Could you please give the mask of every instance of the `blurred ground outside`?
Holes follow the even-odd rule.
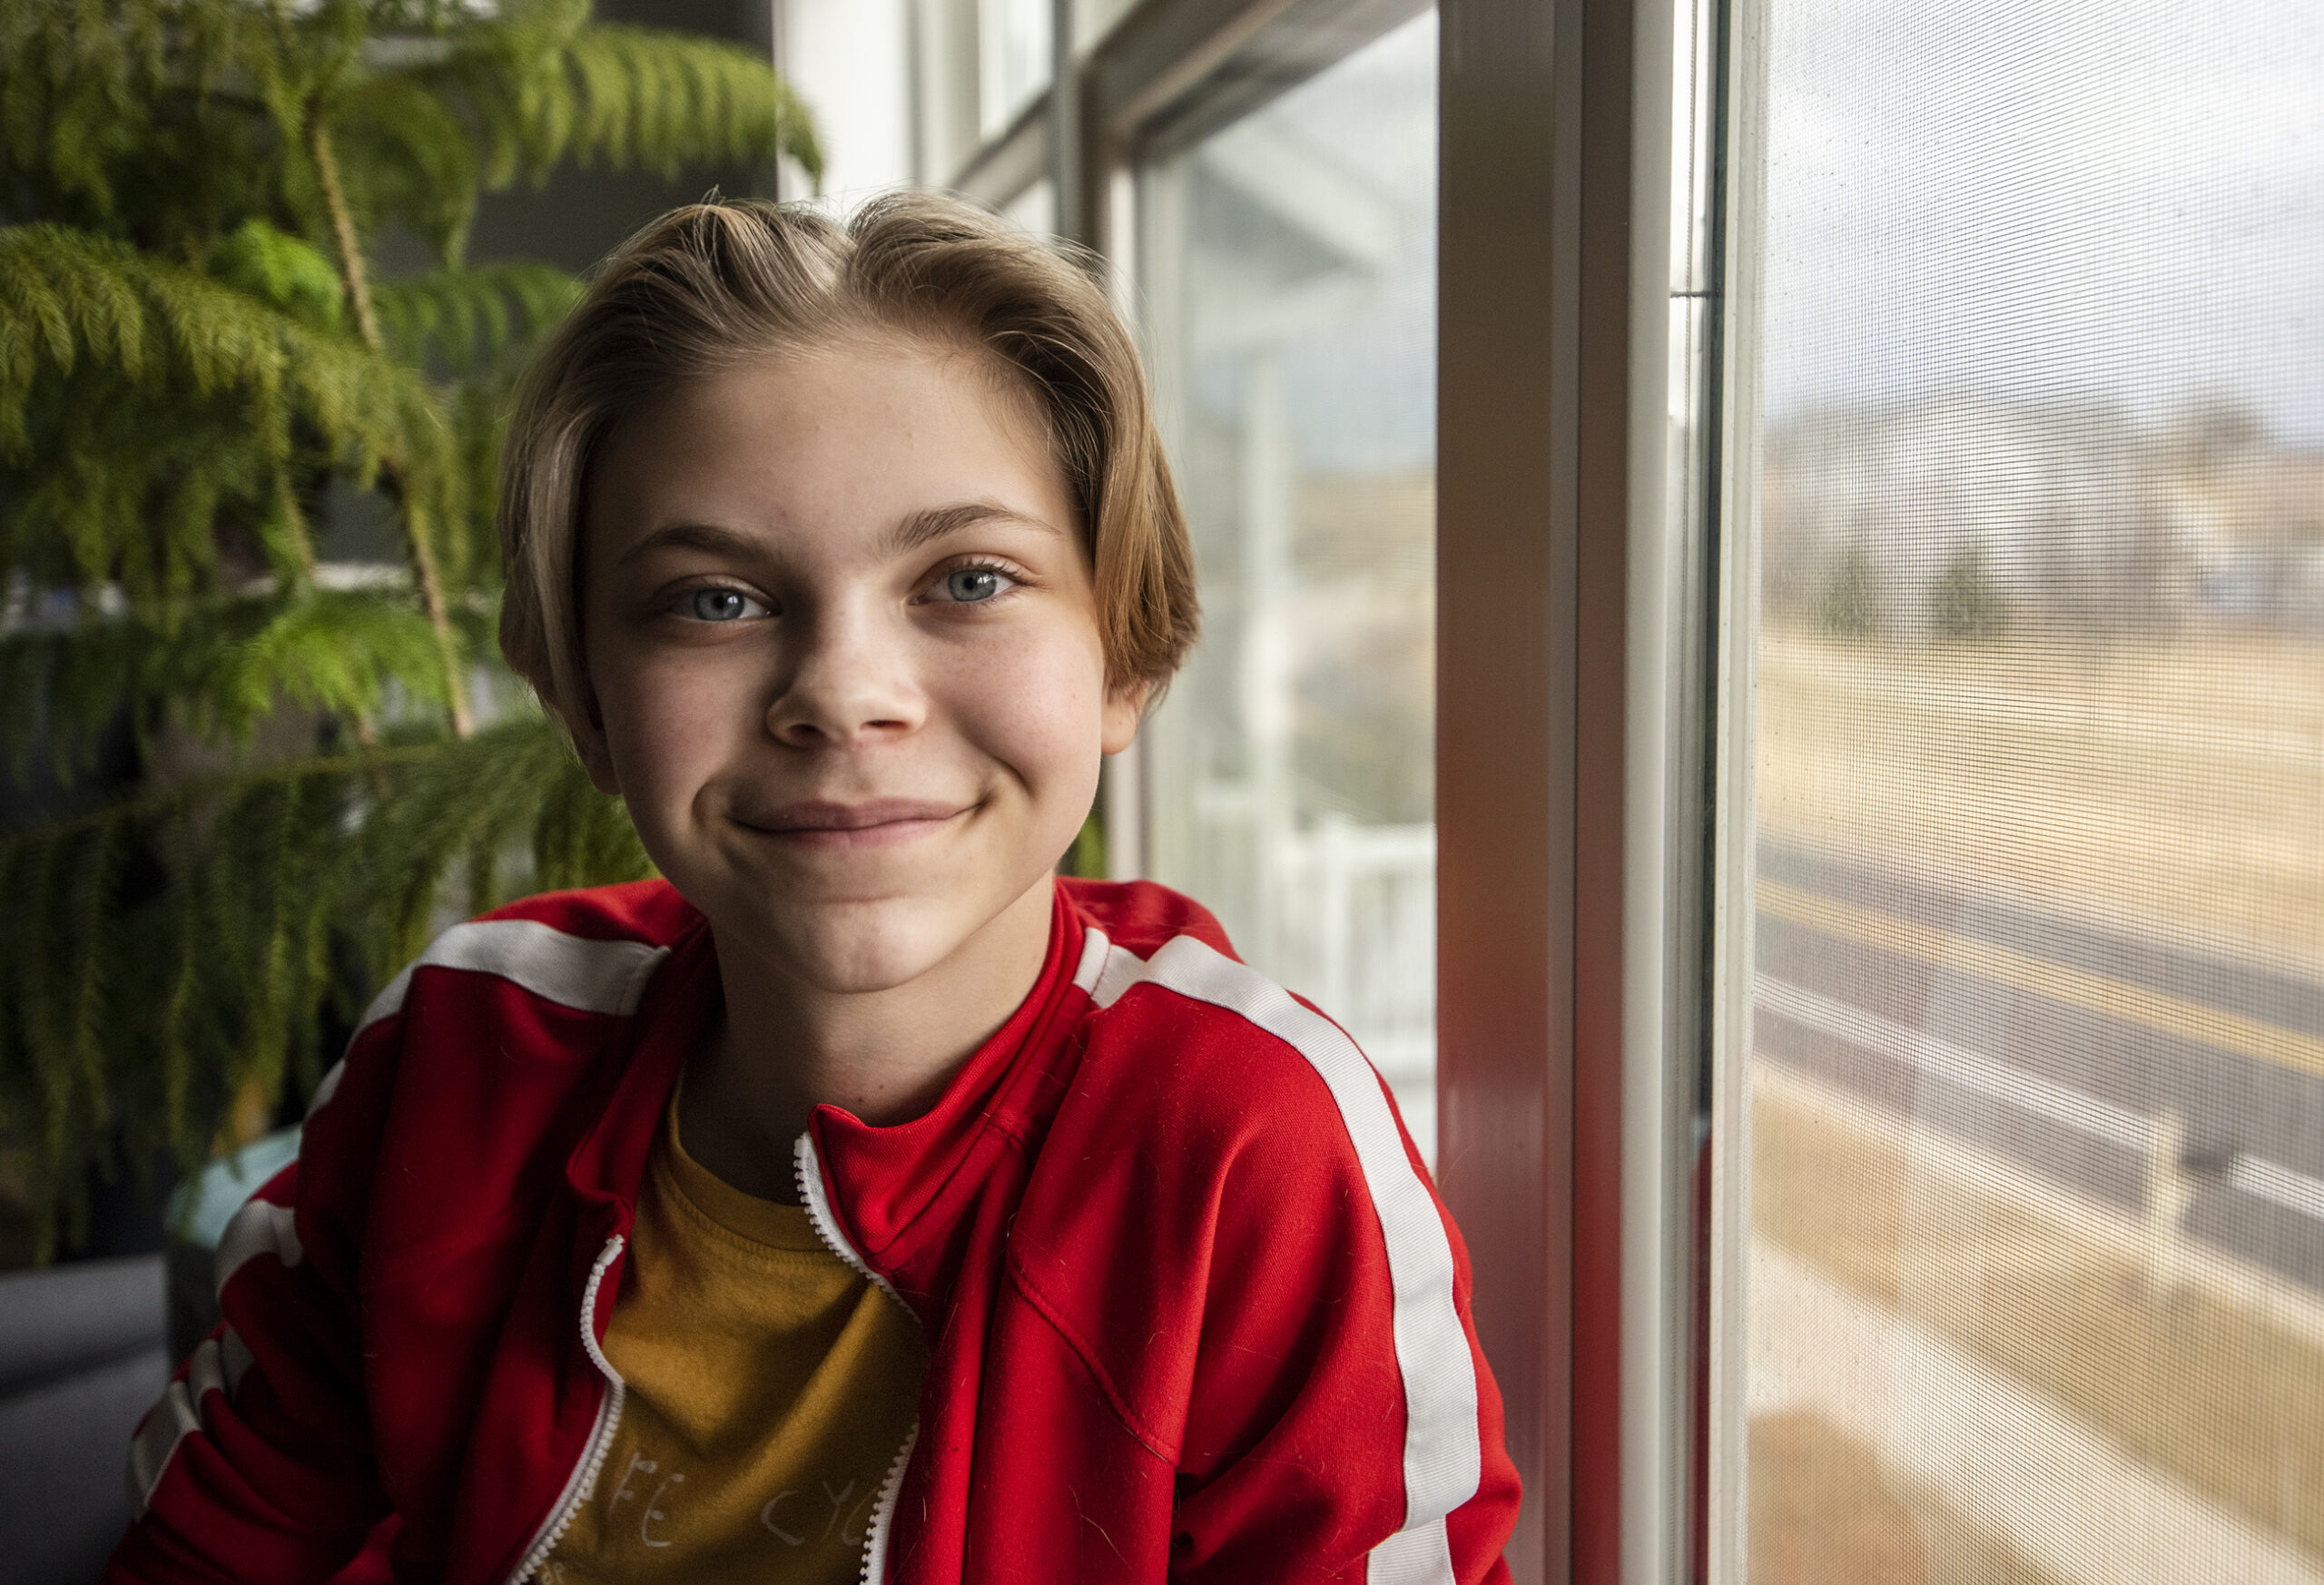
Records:
[[[1850,637],[1772,622],[1762,634],[1758,676],[1758,1009],[1752,1074],[1748,1336],[1750,1578],[1759,1585],[1934,1585],[1942,1580],[2107,1585],[2324,1580],[2324,640],[2254,623],[2194,623],[2171,635],[2048,635],[2046,643]]]
[[[2099,639],[2085,643],[1877,643],[1771,625],[1762,633],[1757,684],[1759,822],[1772,836],[1899,861],[2024,892],[2105,927],[2181,941],[2222,940],[2299,973],[2324,970],[2324,844],[2316,838],[2324,801],[2324,640],[2228,625],[2170,639]]]
[[[2176,1285],[2163,1289],[2144,1224],[2032,1177],[2020,1166],[1899,1120],[1840,1091],[1763,1063],[1755,1085],[1750,1390],[1754,1580],[1764,1582],[2056,1580],[2064,1585],[2324,1581],[2324,1298],[2212,1254],[2175,1255]]]

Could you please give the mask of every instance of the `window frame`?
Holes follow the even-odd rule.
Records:
[[[1532,1492],[1509,1554],[1517,1579],[1646,1584],[1700,1575],[1696,1304],[1704,1278],[1695,1104],[1713,993],[1705,995],[1715,807],[1707,773],[1725,674],[1712,670],[1718,481],[1697,471],[1701,500],[1669,497],[1672,398],[1686,395],[1707,435],[1720,433],[1719,390],[1681,391],[1669,333],[1674,292],[1723,290],[1724,260],[1711,248],[1707,281],[1673,281],[1671,262],[1675,23],[1694,6],[1617,0],[1443,0],[1439,498],[1440,1161],[1477,1271],[1477,1321],[1510,1401],[1510,1443]]]
[[[1748,1089],[1731,1076],[1749,1059],[1756,937],[1756,713],[1747,705],[1716,710],[1709,724],[1713,839],[1707,908],[1712,942],[1705,1009],[1713,1098],[1710,1137],[1737,1145],[1712,1152],[1697,1220],[1702,1252],[1700,1377],[1694,1433],[1702,1472],[1696,1511],[1699,1531],[1697,1580],[1741,1582],[1747,1575],[1748,1533],[1746,1335],[1750,1151]],[[1709,643],[1718,700],[1748,702],[1755,696],[1760,574],[1758,351],[1761,307],[1758,277],[1737,263],[1759,257],[1765,145],[1764,6],[1720,0],[1727,103],[1723,111],[1722,269],[1727,278],[1719,395],[1720,468],[1714,480],[1723,541],[1711,589],[1713,630]]]

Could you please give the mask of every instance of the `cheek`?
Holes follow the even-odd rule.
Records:
[[[948,711],[965,734],[1029,779],[1054,780],[1068,785],[1086,779],[1094,785],[1103,732],[1103,666],[1093,639],[1073,632],[1034,634],[970,659],[944,673]]]
[[[699,665],[700,657],[664,655],[607,655],[593,671],[607,748],[625,796],[635,807],[654,803],[665,788],[686,789],[718,757],[731,727],[732,704],[714,668]]]

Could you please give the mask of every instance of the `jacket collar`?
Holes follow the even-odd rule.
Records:
[[[955,1187],[986,1149],[1004,1138],[1023,1146],[1053,1115],[1065,1084],[1058,1064],[1083,999],[1071,983],[1087,928],[1061,889],[1055,889],[1048,953],[1031,990],[1001,1027],[961,1065],[930,1111],[907,1122],[875,1127],[837,1106],[818,1107],[810,1128],[834,1208],[860,1254],[884,1275],[891,1275],[938,1228],[923,1226],[934,1204]]]
[[[832,1105],[819,1106],[810,1127],[833,1210],[858,1253],[885,1276],[940,1227],[928,1226],[931,1207],[950,1188],[973,1187],[973,1175],[963,1172],[1001,1140],[1023,1143],[1052,1116],[1065,1087],[1059,1063],[1085,999],[1071,983],[1088,928],[1062,887],[1054,890],[1049,950],[1031,990],[1000,1029],[961,1064],[930,1112],[905,1123],[877,1127]],[[602,1108],[567,1158],[566,1178],[581,1206],[576,1255],[585,1270],[609,1236],[627,1234],[656,1131],[686,1059],[698,1047],[722,999],[714,947],[706,920],[689,909],[688,920],[638,1006],[632,1044],[618,1071],[598,1088]]]

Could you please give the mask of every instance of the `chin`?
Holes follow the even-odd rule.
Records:
[[[940,960],[930,954],[912,954],[892,948],[847,954],[826,953],[796,968],[797,977],[814,990],[831,996],[874,995],[901,988],[922,977]]]
[[[797,980],[822,993],[839,995],[878,993],[907,985],[938,967],[963,944],[970,932],[931,929],[924,917],[910,921],[878,918],[885,910],[872,910],[871,918],[814,918],[779,928],[773,933],[783,949],[781,955]]]

